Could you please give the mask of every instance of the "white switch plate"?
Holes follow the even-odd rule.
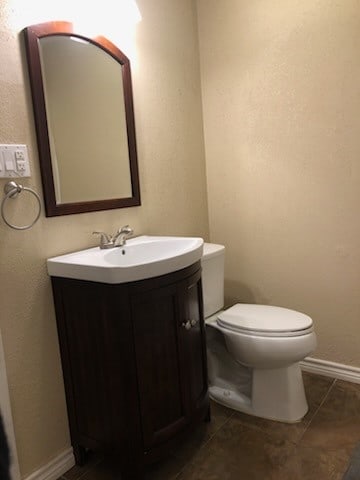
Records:
[[[0,144],[0,178],[31,177],[30,170],[29,159],[27,150],[27,146],[23,144]]]

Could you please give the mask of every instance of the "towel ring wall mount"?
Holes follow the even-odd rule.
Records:
[[[5,195],[1,203],[1,214],[2,218],[6,224],[11,228],[18,230],[26,230],[32,227],[36,223],[39,218],[41,214],[41,200],[38,194],[31,188],[22,186],[14,181],[8,181],[4,187],[4,191]],[[38,211],[34,220],[30,224],[22,226],[15,225],[11,223],[6,219],[5,212],[5,206],[8,199],[15,199],[23,191],[29,192],[36,198],[38,205]]]

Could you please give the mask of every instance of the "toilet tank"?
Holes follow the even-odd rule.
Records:
[[[201,259],[202,271],[202,284],[204,307],[204,315],[206,319],[224,307],[224,271],[225,247],[222,245],[208,243],[204,243],[203,248],[203,254]]]

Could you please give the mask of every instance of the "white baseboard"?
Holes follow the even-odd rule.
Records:
[[[360,368],[350,366],[324,360],[308,357],[304,361],[300,362],[301,369],[307,372],[327,376],[338,379],[344,380],[350,382],[360,384]]]
[[[69,448],[52,460],[47,464],[31,474],[24,480],[56,480],[67,471],[75,465],[75,462],[72,448]]]

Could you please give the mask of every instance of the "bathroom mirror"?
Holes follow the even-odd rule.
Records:
[[[39,154],[46,211],[47,216],[70,214],[140,205],[140,194],[130,64],[129,59],[113,44],[104,37],[89,38],[74,31],[72,24],[67,22],[50,22],[27,27],[24,31]]]

